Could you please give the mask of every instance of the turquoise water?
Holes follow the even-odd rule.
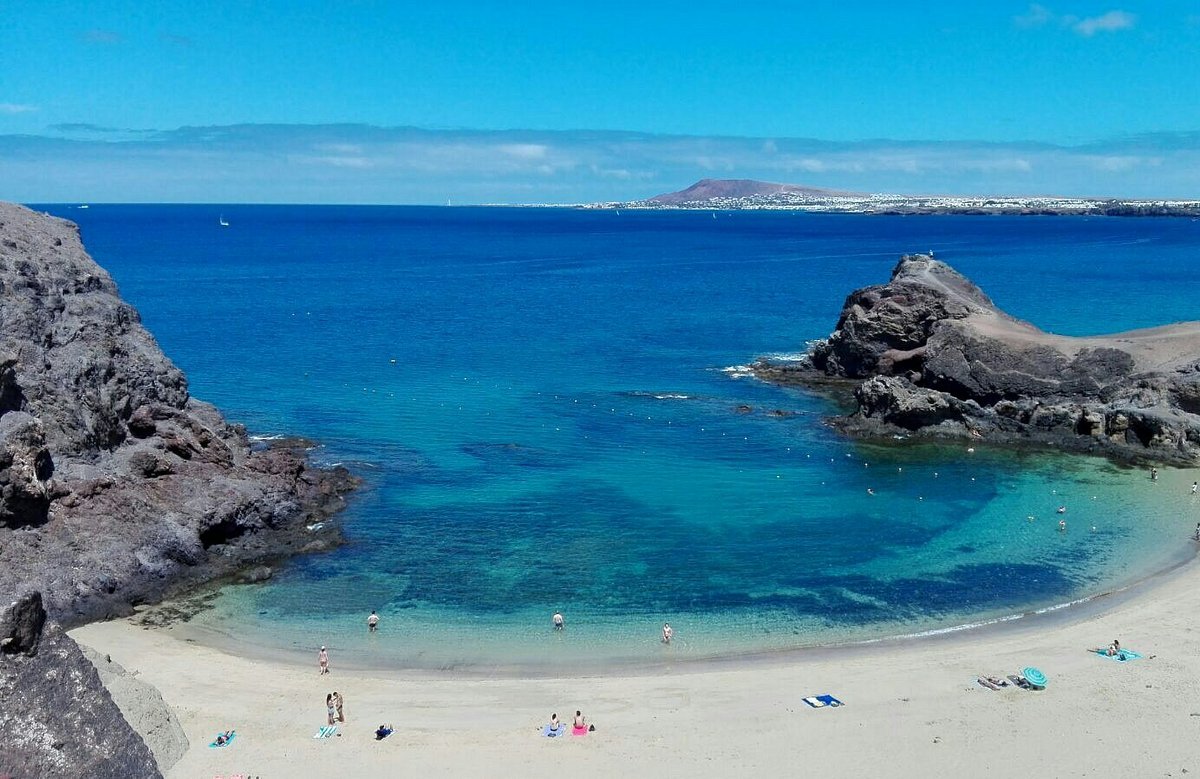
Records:
[[[1057,333],[1085,334],[1198,317],[1191,278],[1200,224],[1186,220],[853,217],[767,213],[705,214],[508,209],[139,206],[94,206],[87,211],[52,209],[81,222],[85,241],[189,378],[194,392],[262,436],[300,434],[321,442],[316,459],[344,463],[367,480],[339,521],[350,543],[335,552],[294,560],[264,586],[228,588],[196,624],[214,638],[271,651],[329,646],[340,661],[423,668],[574,668],[720,655],[926,631],[1059,604],[1130,582],[1193,551],[1188,539],[1200,512],[1188,490],[1194,474],[1167,470],[1160,481],[1092,459],[950,446],[869,446],[841,439],[820,423],[834,408],[826,398],[760,384],[736,369],[760,354],[796,352],[831,329],[848,290],[886,279],[900,252],[935,249],[1012,312]],[[363,623],[372,608],[383,617],[380,633],[368,637]],[[670,648],[657,641],[664,620],[676,629]],[[567,631],[549,630],[553,611],[565,613]],[[1067,532],[1057,531],[1059,505],[1066,505]]]

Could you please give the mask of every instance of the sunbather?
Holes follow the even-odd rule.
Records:
[[[232,737],[234,732],[233,730],[229,730],[218,734],[215,740],[215,744],[218,746],[224,746]]]
[[[392,734],[394,731],[394,727],[390,724],[381,724],[375,732],[376,740],[381,740]]]

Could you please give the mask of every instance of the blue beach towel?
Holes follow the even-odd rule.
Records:
[[[334,735],[339,727],[336,726],[322,726],[313,737],[315,739],[328,738]]]
[[[208,745],[211,748],[222,748],[229,745],[236,736],[236,731],[231,731],[228,739],[223,744],[219,744],[216,739]]]
[[[1123,649],[1111,656],[1107,654],[1107,650],[1101,649],[1094,652],[1101,658],[1112,660],[1118,662],[1125,662],[1139,659],[1143,657],[1140,653],[1135,652],[1131,650]]]
[[[542,734],[546,737],[553,738],[563,735],[567,732],[566,726],[560,723],[560,724],[557,730],[552,730],[549,724],[545,725],[542,730]]]
[[[811,707],[818,708],[829,706],[837,707],[845,704],[843,702],[831,695],[821,695],[803,698],[803,701]]]

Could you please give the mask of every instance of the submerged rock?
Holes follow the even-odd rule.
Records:
[[[852,384],[856,411],[833,422],[849,433],[875,437],[911,433],[925,436],[982,438],[1006,442],[1023,440],[1105,454],[1119,458],[1194,462],[1200,454],[1200,321],[1105,336],[1076,338],[1048,334],[999,310],[977,286],[945,264],[924,255],[903,256],[888,283],[857,290],[848,296],[834,332],[797,363],[756,362],[755,375],[779,383],[824,387]]]

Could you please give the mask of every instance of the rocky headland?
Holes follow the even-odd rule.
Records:
[[[1189,322],[1098,337],[1068,337],[1047,333],[998,309],[983,291],[951,267],[925,254],[903,256],[888,283],[859,289],[848,296],[833,334],[815,344],[801,361],[788,363],[760,360],[753,365],[755,376],[770,382],[828,389],[851,389],[857,409],[830,422],[849,434],[867,437],[959,438],[1002,443],[1029,443],[1100,454],[1127,461],[1195,463],[1200,455],[1200,322]]]
[[[240,573],[246,581],[269,577],[268,562],[297,552],[327,550],[341,541],[335,524],[322,521],[341,508],[358,481],[344,469],[319,469],[309,464],[305,442],[294,440],[269,447],[253,446],[242,426],[228,423],[214,407],[190,396],[185,375],[165,357],[132,306],[122,301],[110,276],[86,254],[75,224],[11,204],[0,204],[0,601],[12,604],[0,616],[0,688],[5,704],[0,715],[0,777],[151,777],[181,754],[187,745],[165,706],[153,706],[154,754],[129,726],[96,671],[99,667],[121,695],[131,699],[149,696],[108,660],[91,663],[60,627],[131,613],[136,606],[196,585]]]
[[[76,225],[10,204],[0,204],[0,593],[40,590],[50,615],[67,625],[129,612],[135,604],[160,598],[172,588],[218,577],[287,553],[336,544],[336,533],[311,533],[306,528],[339,509],[354,480],[346,471],[312,468],[302,446],[252,447],[243,427],[228,423],[214,407],[190,396],[185,375],[164,355],[132,306],[121,300],[112,278],[85,253]]]

